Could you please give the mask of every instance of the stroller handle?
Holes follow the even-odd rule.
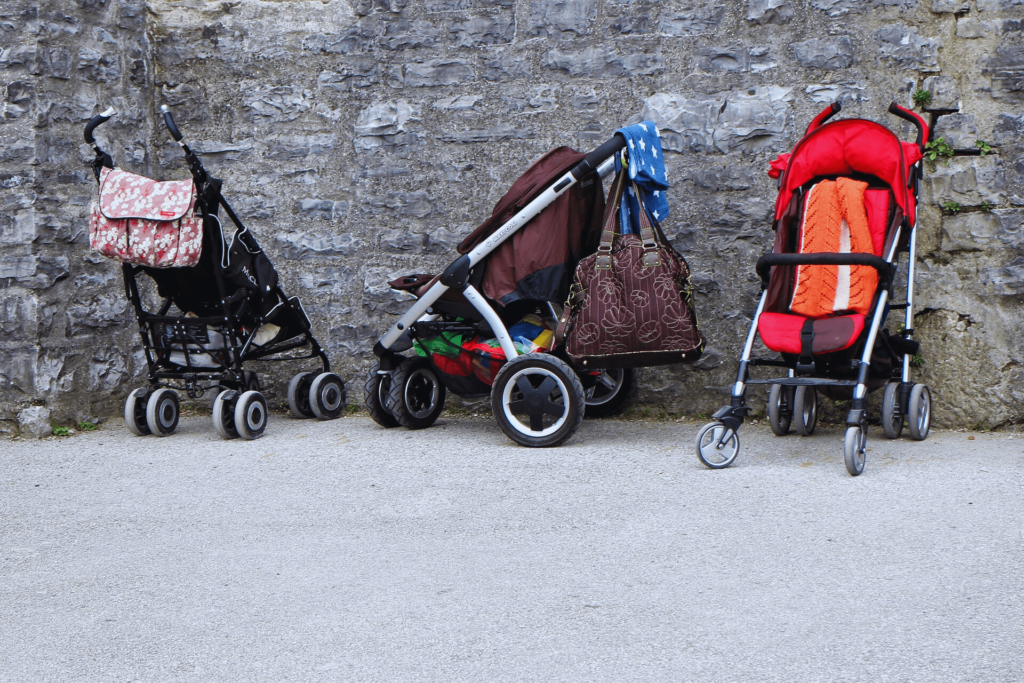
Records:
[[[117,114],[115,107],[108,107],[105,111],[93,117],[87,124],[84,131],[84,136],[85,142],[91,145],[95,145],[95,140],[93,132],[99,125],[101,125]]]
[[[604,161],[618,151],[626,147],[626,139],[622,136],[617,134],[588,155],[576,166],[570,172],[574,179],[578,181],[586,174],[595,169]]]
[[[915,125],[918,131],[916,143],[923,151],[925,143],[929,138],[927,125],[921,117],[915,113],[902,107],[893,101],[888,108],[888,112]]]
[[[890,282],[894,273],[894,269],[891,263],[880,257],[865,253],[847,253],[820,252],[816,253],[793,254],[789,253],[770,253],[763,256],[757,261],[755,269],[762,282],[762,288],[767,289],[770,279],[772,266],[819,265],[863,265],[872,267],[878,271],[880,279],[885,283]]]
[[[160,109],[163,115],[164,121],[174,141],[180,143],[183,138],[182,134],[176,125],[174,121],[168,106],[166,105],[161,105]]]

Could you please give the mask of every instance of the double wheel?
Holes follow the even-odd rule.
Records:
[[[904,404],[902,386],[900,382],[891,382],[886,385],[882,400],[882,426],[884,435],[890,439],[900,438],[905,423],[912,439],[920,441],[926,439],[930,430],[931,410],[931,400],[930,391],[926,385],[920,384],[912,385],[906,399],[906,408]]]
[[[786,386],[778,384],[772,384],[769,393],[767,408],[770,428],[775,435],[780,436],[786,435],[793,426],[801,436],[809,436],[815,431],[817,420],[818,401],[816,389],[811,386]]]
[[[167,436],[174,433],[178,426],[180,414],[179,400],[176,392],[166,388],[153,389],[141,388],[132,391],[126,399],[124,413],[125,421],[130,431],[137,436],[153,435],[158,436]]]
[[[386,428],[402,426],[412,429],[422,429],[433,425],[443,411],[446,397],[446,389],[428,360],[422,356],[403,359],[392,372],[381,371],[379,362],[372,364],[364,386],[364,401],[373,421]]]
[[[290,381],[287,392],[287,401],[291,415],[296,418],[303,419],[315,417],[321,420],[336,419],[343,412],[347,398],[345,384],[337,374],[329,372],[319,373],[303,372],[295,375]]]

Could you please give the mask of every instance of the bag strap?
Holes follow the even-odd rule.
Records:
[[[644,267],[656,267],[661,265],[660,244],[656,233],[651,223],[643,200],[643,196],[635,181],[632,181],[633,190],[639,205],[639,218],[644,254],[643,263]]]
[[[618,175],[612,190],[612,195],[611,209],[606,211],[604,223],[595,263],[595,270],[610,270],[612,265],[611,251],[615,236],[618,234],[618,209],[620,205],[625,182],[626,171],[624,167]]]

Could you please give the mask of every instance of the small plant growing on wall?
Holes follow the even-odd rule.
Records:
[[[959,213],[963,209],[962,205],[957,202],[953,201],[948,201],[942,204],[942,208],[949,214],[955,214]]]
[[[932,99],[932,95],[930,91],[919,89],[913,93],[912,98],[915,105],[922,108],[930,104]]]
[[[952,146],[941,137],[933,141],[929,142],[925,146],[925,157],[928,161],[933,163],[939,158],[945,158],[947,166],[954,155],[954,150]]]
[[[992,150],[992,146],[984,140],[976,140],[976,147],[978,147],[980,151],[980,156],[984,156]]]
[[[985,199],[980,205],[981,210],[986,213],[991,212],[994,207],[992,203]]]

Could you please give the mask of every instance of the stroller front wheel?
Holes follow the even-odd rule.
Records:
[[[287,393],[287,400],[290,412],[296,419],[302,419],[314,417],[314,412],[310,403],[310,387],[315,376],[314,372],[302,372],[295,375],[289,382]]]
[[[172,434],[177,428],[179,420],[179,400],[176,392],[170,389],[162,388],[151,394],[147,402],[146,419],[150,432],[157,436],[166,436]]]
[[[333,373],[321,373],[313,381],[309,388],[308,399],[309,406],[319,420],[328,420],[337,418],[343,410],[346,402],[346,393],[343,380],[337,375]]]
[[[149,398],[151,394],[151,390],[144,388],[140,388],[132,391],[126,399],[124,417],[129,430],[136,436],[145,436],[151,433],[147,420],[147,406]]]
[[[420,429],[429,427],[437,420],[444,408],[446,389],[426,358],[409,358],[402,362],[392,375],[389,396],[392,413],[399,423],[410,429]]]
[[[930,391],[926,385],[916,383],[910,392],[907,415],[909,428],[912,439],[920,441],[925,439],[930,431],[931,405]]]
[[[864,425],[858,426],[849,426],[846,431],[844,441],[844,463],[848,471],[851,476],[858,476],[863,472],[866,456],[867,431]]]
[[[234,411],[234,424],[239,436],[248,440],[258,439],[265,433],[268,423],[268,410],[266,400],[259,391],[245,391],[237,400]]]
[[[212,419],[215,430],[222,439],[231,439],[238,438],[239,434],[235,426],[234,419],[235,408],[239,394],[237,391],[229,389],[220,392],[213,401]]]
[[[397,427],[399,423],[389,407],[390,401],[389,397],[392,380],[391,374],[380,372],[380,362],[374,362],[370,368],[364,386],[364,404],[374,422],[382,427],[389,428]]]
[[[582,423],[585,407],[585,397],[583,387],[574,371],[563,361],[553,356],[538,353],[518,356],[505,364],[496,376],[491,392],[492,410],[502,431],[515,442],[528,447],[545,447],[559,445],[573,435]]]
[[[713,422],[704,426],[698,433],[696,440],[696,447],[697,455],[702,464],[711,469],[722,469],[730,466],[736,458],[740,450],[740,441],[737,431],[728,430],[721,422]]]

